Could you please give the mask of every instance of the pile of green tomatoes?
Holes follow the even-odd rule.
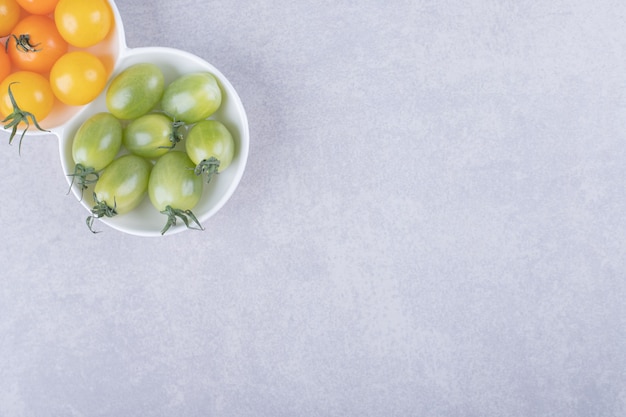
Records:
[[[108,111],[93,114],[80,125],[73,138],[72,155],[75,164],[74,171],[68,174],[79,188],[81,193],[93,185],[94,205],[86,222],[92,233],[95,219],[122,215],[135,209],[147,196],[154,207],[165,216],[162,235],[180,218],[188,228],[204,229],[192,211],[201,198],[204,186],[230,165],[235,153],[235,144],[232,134],[224,124],[210,117],[219,109],[222,102],[222,93],[216,77],[209,72],[201,71],[181,75],[166,85],[163,73],[157,65],[150,63],[139,63],[128,67],[113,78],[106,92],[106,106]]]

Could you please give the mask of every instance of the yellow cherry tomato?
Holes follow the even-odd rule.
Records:
[[[92,46],[105,39],[113,24],[113,17],[112,12],[106,0],[59,0],[54,12],[54,17],[56,25],[62,37],[71,45],[82,48]]]
[[[21,13],[21,9],[18,3],[14,0],[0,0],[0,38],[9,35],[14,27],[18,22],[20,18]]]
[[[91,53],[84,51],[74,51],[64,55],[55,62],[50,72],[50,84],[55,96],[63,103],[77,106],[86,104],[95,99],[103,90],[107,81],[107,72],[101,60]]]
[[[0,84],[0,114],[3,119],[14,112],[14,108],[9,93],[9,89],[16,103],[20,110],[31,113],[35,118],[37,122],[41,122],[51,111],[54,105],[54,96],[48,80],[43,76],[37,73],[26,71],[17,71],[6,77]]]

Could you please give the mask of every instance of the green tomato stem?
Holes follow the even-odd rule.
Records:
[[[68,193],[70,192],[75,180],[78,179],[78,184],[81,190],[81,201],[82,199],[82,195],[84,190],[88,188],[88,186],[97,182],[99,178],[99,173],[95,171],[95,169],[91,167],[86,167],[79,163],[75,167],[74,173],[67,175],[72,177],[72,179]]]
[[[160,146],[159,149],[167,149],[172,150],[183,138],[183,134],[180,129],[185,126],[185,122],[173,120],[172,125],[172,132],[169,138],[171,145],[169,146]]]
[[[5,43],[5,52],[8,52],[8,45],[10,40],[13,39],[15,40],[16,46],[15,44],[17,50],[28,53],[29,52],[38,52],[42,51],[36,47],[40,45],[40,43],[35,44],[31,44],[30,35],[28,34],[23,34],[19,35],[19,37],[14,34],[10,34]]]
[[[191,210],[185,210],[175,209],[168,205],[161,213],[167,216],[167,221],[164,227],[161,232],[162,236],[172,225],[176,225],[177,217],[183,221],[187,228],[197,230],[204,230],[203,226],[200,223],[196,217]],[[199,227],[194,227],[191,225],[189,220],[191,220]]]
[[[93,230],[93,224],[96,218],[107,217],[111,218],[117,215],[116,208],[116,202],[112,208],[103,201],[99,201],[95,192],[94,191],[93,196],[95,204],[91,211],[93,215],[86,218],[86,223],[90,231],[95,234],[100,232]]]
[[[203,160],[198,164],[194,170],[194,173],[199,176],[200,175],[206,175],[207,179],[207,184],[210,183],[211,179],[219,173],[218,170],[220,165],[220,161],[214,157],[210,157],[210,158]]]

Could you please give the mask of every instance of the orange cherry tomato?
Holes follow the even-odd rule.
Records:
[[[29,15],[20,21],[14,28],[12,32],[12,39],[9,39],[8,48],[8,52],[11,59],[14,64],[18,69],[32,71],[42,73],[47,73],[52,67],[56,60],[68,51],[68,44],[60,35],[52,18],[46,16],[36,15]]]
[[[95,99],[103,90],[106,84],[108,75],[103,63],[97,56],[85,51],[74,51],[66,54],[57,60],[50,72],[50,84],[55,96],[63,103],[77,106],[86,104]]]
[[[3,48],[0,47],[0,82],[6,78],[11,72],[11,63],[8,55]]]
[[[96,44],[105,39],[113,24],[113,15],[108,3],[106,0],[59,0],[54,12],[54,17],[58,30],[65,40],[71,45],[81,48],[85,48]]]
[[[14,0],[0,0],[0,38],[9,35],[14,27],[18,23],[21,14],[21,10],[19,4]]]
[[[31,113],[35,118],[39,122],[45,118],[52,110],[54,103],[54,96],[48,80],[40,74],[34,72],[24,71],[17,71],[6,77],[0,84],[0,115],[3,118],[15,112],[9,94],[9,85],[12,94],[19,108],[23,111]]]
[[[43,15],[49,14],[53,12],[59,0],[16,0],[23,9],[32,14]]]

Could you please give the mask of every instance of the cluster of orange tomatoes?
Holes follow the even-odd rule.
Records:
[[[8,120],[17,109],[29,113],[38,121],[44,119],[52,110],[57,100],[66,105],[75,106],[84,105],[96,98],[104,89],[109,75],[103,59],[89,50],[105,39],[114,26],[114,17],[107,0],[0,0],[0,119]]]

